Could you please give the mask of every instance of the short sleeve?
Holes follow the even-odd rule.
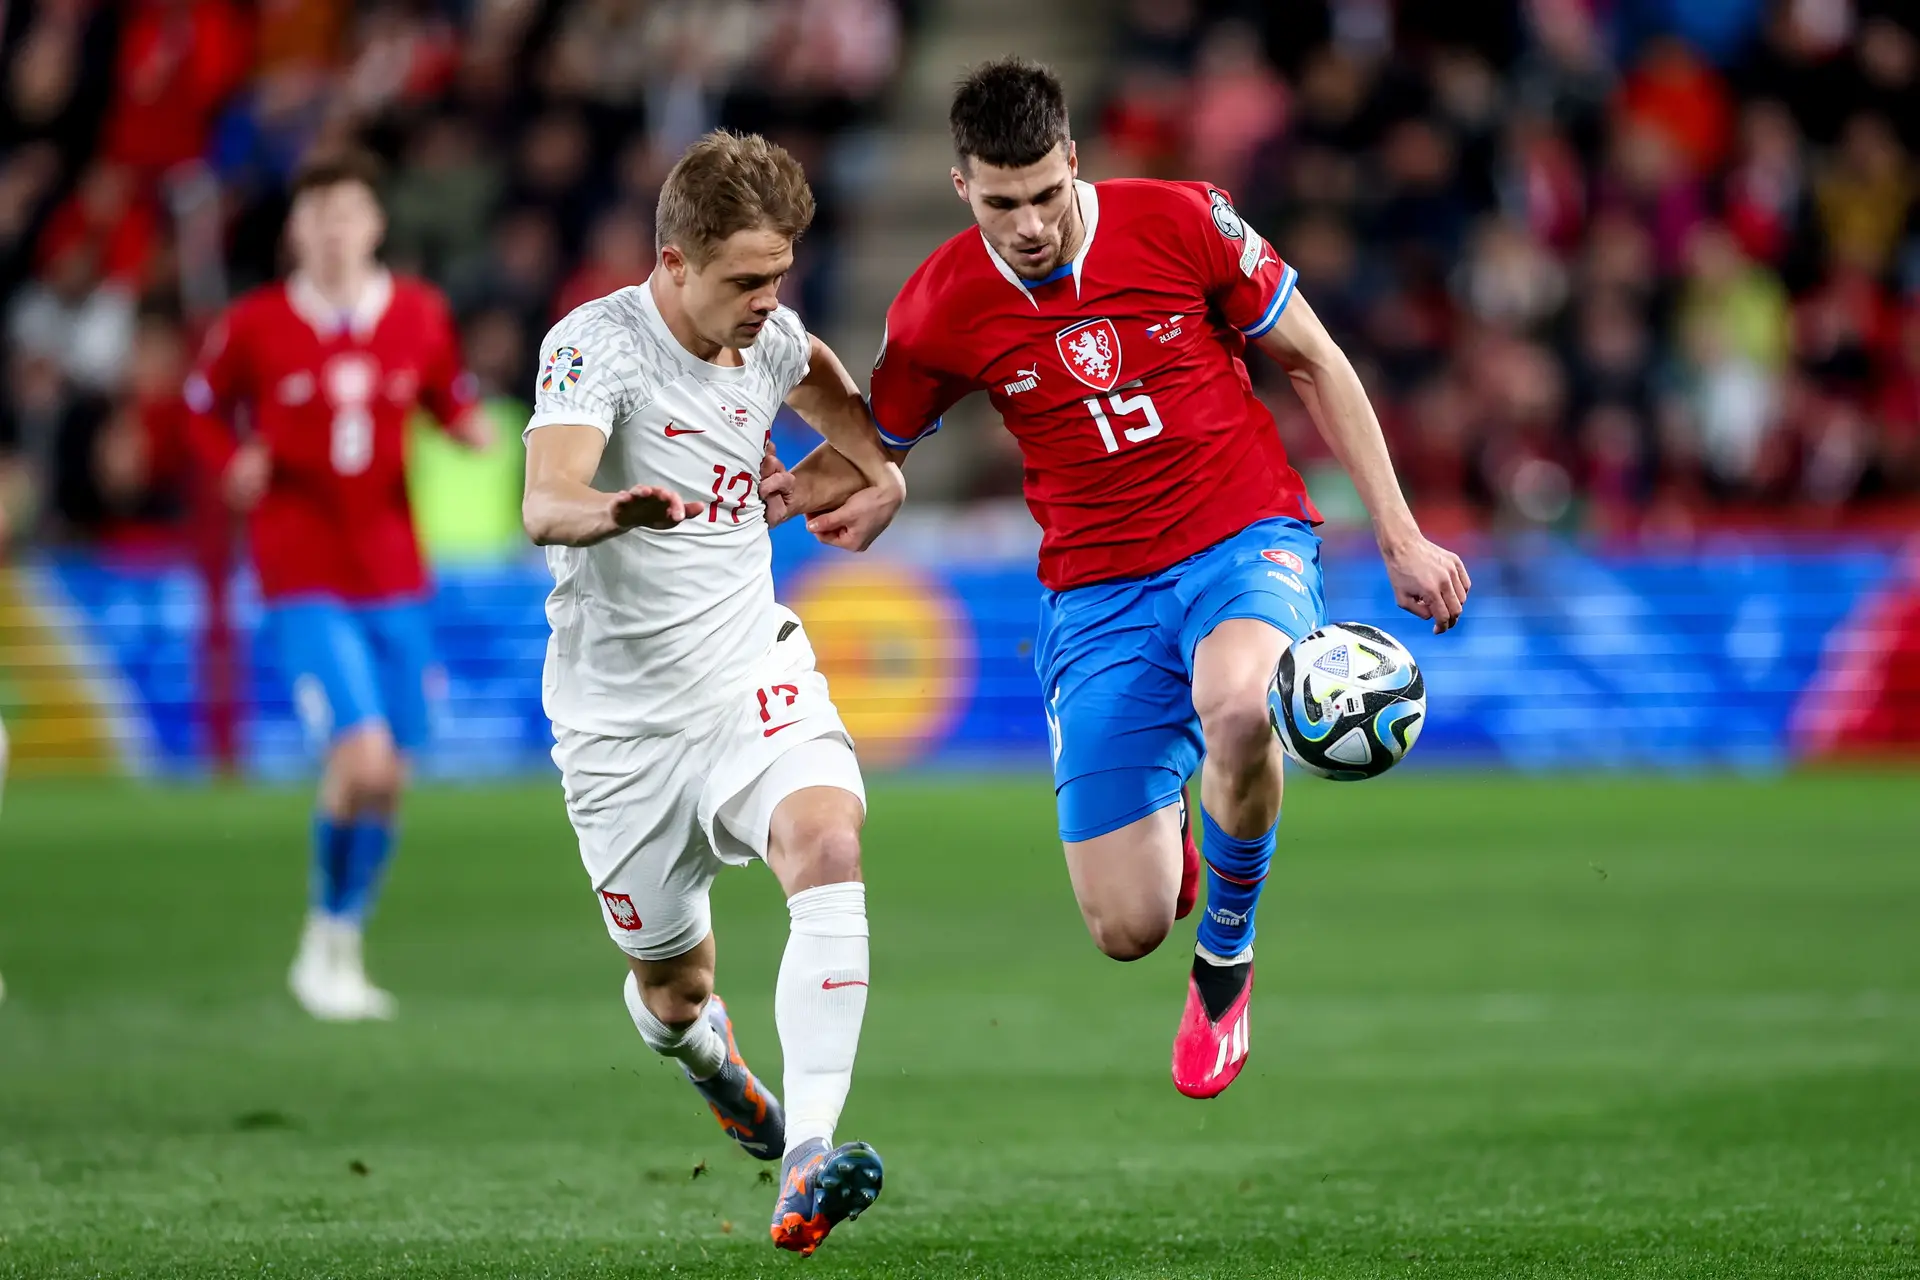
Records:
[[[810,369],[811,338],[804,324],[796,312],[784,306],[777,309],[767,321],[768,335],[761,341],[768,354],[767,376],[773,381],[779,399],[784,400],[806,377]]]
[[[533,410],[526,432],[548,425],[590,424],[610,437],[616,423],[632,409],[632,385],[638,362],[630,335],[598,304],[590,303],[569,314],[550,330],[542,345],[534,389]]]
[[[1202,265],[1204,293],[1223,317],[1250,340],[1260,338],[1277,322],[1292,297],[1298,279],[1295,270],[1280,259],[1265,240],[1239,216],[1226,192],[1207,184],[1181,184],[1191,214],[1189,233],[1199,251],[1194,259]]]
[[[903,323],[901,298],[896,300],[889,313],[870,381],[869,407],[881,438],[893,449],[907,449],[939,430],[943,413],[972,389],[965,379],[940,369],[922,355],[913,326]]]

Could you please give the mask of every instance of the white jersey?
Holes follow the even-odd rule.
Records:
[[[710,505],[704,514],[671,530],[633,529],[588,548],[549,546],[546,557],[556,583],[545,606],[551,629],[543,680],[543,707],[556,726],[614,737],[649,735],[709,725],[720,709],[733,704],[775,639],[778,626],[771,571],[771,547],[758,480],[772,418],[808,370],[809,336],[796,314],[783,306],[771,316],[738,368],[697,359],[670,333],[648,286],[640,284],[582,305],[557,323],[545,339],[529,433],[545,425],[586,424],[606,432],[609,441],[592,484],[609,493],[640,483],[660,485]]]

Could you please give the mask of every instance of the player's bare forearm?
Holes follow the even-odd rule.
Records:
[[[1297,291],[1278,321],[1258,344],[1282,365],[1319,431],[1352,480],[1371,517],[1378,540],[1384,550],[1420,537],[1418,526],[1400,488],[1378,419],[1353,366]]]
[[[837,508],[869,484],[859,468],[829,443],[822,443],[792,468],[794,488],[791,504],[793,511],[809,515]],[[898,464],[906,455],[888,450],[888,457]]]
[[[1436,634],[1457,623],[1470,589],[1470,577],[1457,555],[1428,541],[1421,532],[1398,482],[1380,425],[1354,368],[1297,291],[1277,322],[1258,344],[1284,367],[1319,431],[1351,478],[1370,515],[1398,604],[1417,616],[1432,620]]]
[[[872,420],[859,389],[831,349],[816,336],[810,336],[809,372],[788,396],[788,404],[823,437],[832,450],[853,467],[862,481],[858,488],[875,487],[904,500],[904,480]]]
[[[637,485],[611,494],[591,487],[607,438],[597,427],[584,424],[554,424],[533,429],[528,440],[525,489],[523,496],[523,527],[535,545],[592,546],[634,528],[669,529],[706,511],[705,502],[684,499],[667,486]]]

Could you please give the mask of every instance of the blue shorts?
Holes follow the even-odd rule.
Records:
[[[431,730],[426,682],[432,661],[431,624],[425,602],[414,599],[360,603],[310,595],[267,605],[265,629],[293,695],[295,709],[316,744],[329,744],[353,728],[377,722],[386,724],[397,746],[407,751],[425,745]]]
[[[1287,517],[1262,521],[1152,576],[1044,593],[1035,659],[1044,697],[1053,757],[1061,839],[1080,842],[1121,828],[1174,802],[1203,757],[1203,741],[1191,694],[1194,650],[1222,622],[1243,617],[1267,622],[1297,640],[1325,623],[1319,540],[1308,524]]]

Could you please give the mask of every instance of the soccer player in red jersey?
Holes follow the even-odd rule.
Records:
[[[1073,887],[1092,937],[1105,954],[1126,961],[1151,953],[1193,901],[1199,861],[1188,833],[1184,783],[1199,768],[1208,898],[1172,1058],[1174,1084],[1188,1096],[1215,1097],[1238,1075],[1247,1054],[1255,906],[1273,854],[1282,787],[1281,755],[1268,719],[1268,684],[1286,647],[1325,622],[1315,510],[1243,363],[1249,343],[1279,362],[1366,504],[1400,605],[1444,632],[1458,621],[1471,584],[1460,558],[1423,537],[1399,488],[1377,420],[1355,371],[1296,289],[1296,274],[1235,211],[1228,193],[1202,182],[1079,181],[1063,91],[1050,70],[1016,58],[979,66],[959,85],[949,114],[958,158],[951,181],[979,224],[942,245],[909,279],[892,305],[870,388],[870,410],[897,457],[938,428],[941,414],[969,391],[984,390],[1023,449],[1027,503],[1043,531],[1038,573],[1046,589],[1035,656],[1050,728],[1061,835]],[[864,499],[850,496],[863,481],[827,450],[795,467],[792,503],[822,540],[836,542]]]
[[[288,983],[312,1016],[333,1021],[392,1017],[394,999],[367,980],[361,956],[361,933],[388,858],[407,752],[423,744],[430,728],[425,683],[432,654],[426,578],[409,508],[404,471],[406,423],[422,404],[456,438],[478,449],[488,440],[448,307],[431,285],[389,274],[375,257],[385,227],[371,159],[350,155],[311,164],[295,180],[286,236],[295,266],[291,276],[238,299],[211,332],[186,390],[198,453],[217,471],[228,503],[246,514],[253,558],[267,612],[265,632],[306,726],[326,751],[313,834],[312,906]]]

